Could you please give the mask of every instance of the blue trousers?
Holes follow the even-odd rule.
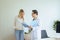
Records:
[[[16,40],[24,40],[24,30],[15,30],[16,38]]]

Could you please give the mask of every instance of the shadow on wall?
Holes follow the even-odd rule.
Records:
[[[4,40],[16,40],[15,35],[13,34],[11,34],[6,37],[2,39]]]

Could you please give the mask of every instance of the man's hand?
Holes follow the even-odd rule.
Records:
[[[30,30],[29,28],[29,33],[33,30],[32,26],[29,26]]]

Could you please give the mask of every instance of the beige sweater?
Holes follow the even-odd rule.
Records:
[[[16,16],[15,19],[15,29],[20,30],[24,30],[24,26],[21,24],[25,21],[23,19],[19,18]]]

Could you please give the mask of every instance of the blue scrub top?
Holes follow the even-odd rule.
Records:
[[[31,24],[29,24],[33,27],[36,27],[40,25],[39,22],[41,20],[38,19],[34,19],[36,20],[32,20]]]

